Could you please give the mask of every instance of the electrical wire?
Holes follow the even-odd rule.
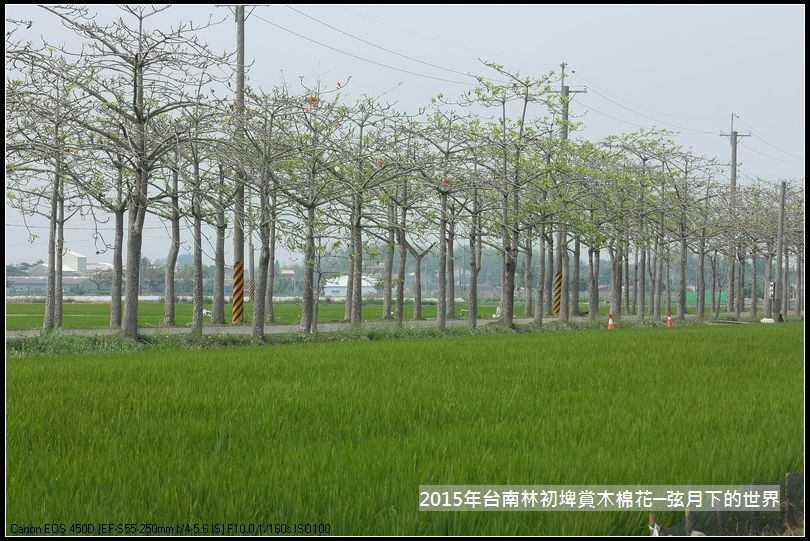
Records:
[[[614,104],[630,112],[655,122],[687,132],[694,134],[711,134],[713,135],[717,132],[697,130],[666,122],[652,117],[634,110],[612,99],[592,88],[589,88],[593,93]]]
[[[754,132],[752,136],[778,151],[788,156],[801,160],[805,159],[804,158],[795,154],[788,152],[775,143],[772,142],[760,134],[758,130],[749,124],[745,122],[740,119],[740,123],[746,126]],[[786,146],[784,148],[792,148]]]
[[[314,39],[294,31],[288,29],[264,18],[254,13],[255,17],[279,29],[316,44],[329,49],[359,60],[392,70],[408,74],[433,80],[471,86],[475,86],[476,83],[465,81],[452,80],[429,75],[400,68],[376,61],[336,48]]]
[[[690,116],[676,115],[671,113],[667,113],[648,108],[630,101],[615,94],[610,92],[603,87],[594,83],[580,74],[576,71],[572,72],[571,77],[576,77],[587,83],[589,87],[600,89],[606,94],[633,106],[642,109],[661,115],[688,120],[720,120],[726,118],[725,116]]]
[[[805,165],[801,162],[790,161],[775,157],[766,153],[757,150],[744,143],[740,142],[739,144],[744,147],[754,152],[770,159],[784,163],[796,165]]]
[[[471,74],[452,69],[418,59],[385,47],[362,38],[333,26],[289,5],[286,5],[287,8],[301,15],[333,30],[361,42],[376,48],[418,63],[459,75],[473,77]]]
[[[480,54],[505,58],[538,65],[543,65],[535,60],[531,60],[514,57],[509,56],[493,52],[484,51],[456,43],[444,40],[389,23],[335,4],[336,8],[349,13],[366,19],[404,32],[415,36],[423,38],[443,44],[455,47]]]

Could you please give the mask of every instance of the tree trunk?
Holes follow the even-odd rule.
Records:
[[[175,315],[175,270],[177,257],[179,252],[180,240],[180,223],[178,181],[178,171],[175,167],[172,171],[171,213],[170,218],[172,233],[171,231],[170,247],[164,269],[164,319],[163,324],[166,326],[173,326],[176,324]]]
[[[264,303],[265,315],[265,321],[268,323],[275,323],[274,300],[273,301],[274,292],[275,270],[276,237],[277,215],[277,201],[276,194],[274,189],[271,199],[268,241],[268,261],[266,266],[265,279],[265,299]]]
[[[669,241],[668,239],[666,251],[665,274],[666,300],[667,298],[667,314],[672,314],[671,280],[671,251]]]
[[[773,298],[770,287],[773,272],[772,265],[773,248],[770,243],[766,245],[764,286],[765,308],[765,318],[773,318]]]
[[[744,300],[745,296],[744,291],[744,269],[745,259],[742,251],[739,251],[740,257],[738,261],[737,274],[736,291],[737,297],[735,305],[735,314],[738,320],[740,319],[744,310]]]
[[[314,297],[314,277],[315,241],[314,237],[315,219],[315,208],[310,206],[307,210],[306,228],[307,227],[305,254],[305,263],[304,280],[302,294],[302,312],[300,326],[300,332],[307,333],[311,333],[313,321]]]
[[[574,316],[578,316],[580,312],[580,260],[581,254],[580,237],[575,235],[574,244],[574,257],[571,284],[571,292],[572,296],[571,303],[571,312]]]
[[[802,316],[803,308],[804,291],[803,272],[804,268],[803,263],[803,253],[802,240],[797,248],[796,261],[796,302],[794,308],[795,317],[799,318]]]
[[[538,267],[536,297],[536,304],[534,316],[534,321],[540,326],[542,326],[546,292],[545,288],[546,266],[546,252],[545,231],[546,227],[543,223],[540,228],[539,241]]]
[[[443,333],[446,328],[446,320],[447,314],[446,309],[447,281],[446,277],[447,265],[447,236],[446,232],[447,210],[447,193],[441,190],[440,195],[441,206],[440,211],[438,239],[439,248],[438,277],[437,308],[437,326]]]
[[[481,252],[481,239],[478,192],[477,187],[473,187],[473,195],[469,242],[470,254],[470,283],[468,299],[468,315],[471,327],[476,328],[478,317],[478,300],[477,296],[478,278],[480,270]]]
[[[455,319],[455,258],[454,254],[455,234],[455,223],[452,210],[447,225],[447,268],[446,315],[448,319]]]
[[[527,226],[524,249],[523,270],[522,274],[523,282],[523,301],[524,299],[523,313],[524,317],[528,318],[532,317],[533,303],[533,283],[532,268],[533,230],[531,226]]]
[[[755,320],[757,319],[758,306],[757,279],[757,263],[756,244],[754,244],[752,254],[752,275],[751,282],[752,300],[751,305],[752,313],[751,317]]]
[[[656,242],[656,255],[654,267],[653,286],[653,315],[654,319],[661,319],[661,298],[662,290],[663,268],[663,239],[659,238]]]
[[[140,200],[141,196],[136,193],[131,196],[128,204],[129,212],[129,224],[127,244],[127,259],[125,285],[125,301],[122,328],[125,337],[136,339],[138,335],[138,303],[140,279],[140,266],[142,247],[144,218],[146,213],[146,204]],[[139,172],[138,174],[145,175]]]
[[[315,267],[314,292],[315,290],[312,323],[310,331],[312,333],[316,333],[318,325],[320,302],[320,292],[322,283],[321,256],[317,254],[316,258],[317,262]]]
[[[503,279],[502,290],[502,320],[507,327],[512,328],[514,323],[514,295],[516,268],[516,250],[510,247],[506,254],[506,260]]]
[[[413,320],[419,320],[423,319],[422,314],[422,294],[421,267],[423,256],[414,254],[415,258],[415,264],[414,277],[415,281],[414,290],[414,311]]]
[[[120,328],[122,323],[122,300],[123,270],[123,254],[124,220],[125,207],[121,204],[115,211],[115,226],[113,254],[113,273],[111,287],[111,301],[110,324],[111,328]]]
[[[630,285],[629,280],[630,276],[629,265],[629,241],[625,243],[623,250],[623,257],[624,255],[622,278],[623,276],[623,295],[624,299],[623,306],[626,307],[628,314],[630,313]]]
[[[55,292],[54,315],[54,323],[57,328],[63,327],[63,267],[64,241],[64,229],[65,219],[64,208],[65,204],[64,191],[64,181],[60,182],[59,191],[57,229],[55,265]]]
[[[720,305],[722,301],[722,289],[721,287],[716,299],[715,298],[716,290],[718,286],[718,271],[717,267],[718,253],[716,249],[712,260],[712,290],[711,294],[714,314],[715,319],[719,318]]]
[[[397,281],[397,304],[396,315],[397,327],[402,327],[404,322],[404,297],[406,277],[406,271],[408,244],[405,236],[405,232],[407,223],[407,209],[403,207],[401,215],[401,221],[397,230],[397,235],[399,246],[399,265]],[[407,193],[405,190],[403,195]]]
[[[354,302],[354,242],[352,234],[352,228],[349,226],[349,268],[346,274],[346,298],[344,299],[343,314],[343,321],[351,321],[352,317],[352,302]],[[354,215],[352,214],[351,221],[354,222]]]
[[[621,290],[622,284],[622,257],[621,248],[616,249],[610,248],[609,252],[611,263],[611,293],[610,312],[616,317],[621,316],[621,302],[622,294]]]
[[[203,328],[203,282],[202,259],[202,235],[201,231],[202,227],[201,214],[201,196],[198,192],[193,195],[194,200],[192,204],[193,224],[193,264],[194,268],[193,283],[193,292],[192,296],[193,306],[191,332],[193,335],[202,336]],[[198,165],[195,165],[195,191],[199,190],[199,176]]]
[[[545,295],[545,302],[543,309],[547,315],[553,316],[552,309],[554,304],[552,304],[554,295],[553,290],[553,276],[556,269],[555,266],[555,248],[553,240],[554,236],[553,232],[550,227],[548,227],[545,240],[547,244],[546,257],[546,271],[544,287]]]
[[[273,266],[274,262],[270,254],[271,232],[271,211],[268,204],[268,195],[265,188],[267,180],[265,175],[261,196],[260,211],[261,220],[259,227],[259,232],[261,247],[258,277],[256,284],[256,300],[254,308],[252,327],[252,340],[264,341],[265,309],[269,267]],[[313,319],[317,320],[317,316]]]
[[[639,319],[643,320],[645,318],[646,300],[646,271],[647,251],[645,247],[642,247],[639,258],[639,267],[637,272],[638,278],[637,312]]]
[[[353,282],[350,320],[353,325],[359,325],[362,323],[363,281],[363,250],[361,225],[362,221],[362,196],[358,193],[353,197],[354,207],[352,214],[353,219],[352,224],[352,241],[353,249],[352,253],[353,269],[352,282]]]
[[[43,330],[50,333],[56,326],[56,253],[57,249],[56,244],[58,213],[59,181],[60,177],[59,168],[59,162],[57,159],[56,170],[52,187],[50,202],[51,210],[49,220],[48,251],[48,270],[46,287],[45,310],[43,325]]]
[[[677,311],[677,318],[681,320],[685,320],[686,310],[686,283],[687,261],[687,241],[685,236],[683,236],[680,241],[679,274],[678,296]]]
[[[476,328],[479,316],[478,295],[478,279],[480,271],[480,254],[480,238],[474,238],[480,234],[476,233],[475,235],[471,235],[470,242],[471,253],[470,270],[470,276],[468,302],[468,316],[471,327]]]
[[[782,283],[784,284],[782,287],[782,318],[787,319],[788,308],[790,307],[790,282],[788,282],[789,271],[790,255],[788,252],[787,246],[785,246],[785,262],[782,266],[782,276],[783,274]],[[59,290],[55,293],[59,296]]]
[[[599,304],[599,292],[598,288],[599,266],[600,249],[589,248],[589,318],[591,321],[595,320],[598,314]]]
[[[392,203],[388,203],[387,208],[387,240],[384,267],[383,320],[388,320],[392,319],[392,307],[393,265],[395,245],[395,230],[396,220],[395,209]]]
[[[225,262],[225,235],[226,231],[225,214],[224,206],[220,206],[216,213],[216,232],[215,255],[215,272],[213,288],[212,311],[212,322],[217,324],[224,325],[225,321],[224,310],[225,303],[224,296],[224,286],[225,280],[224,276]]]
[[[135,125],[133,136],[136,158],[134,185],[128,194],[129,221],[125,292],[125,302],[122,329],[124,336],[134,340],[138,338],[138,308],[143,232],[146,212],[149,200],[147,196],[148,188],[149,163],[146,150],[146,122],[148,117],[144,114],[143,75],[143,61],[137,54],[134,75],[134,105],[139,114],[139,123]]]
[[[655,269],[657,264],[656,261],[657,253],[656,255],[655,250],[648,251],[648,265],[646,277],[649,285],[649,298],[648,300],[650,308],[650,315],[653,311],[655,287],[654,286]]]
[[[346,286],[346,290],[344,310],[344,320],[348,322],[351,321],[352,313],[353,293],[354,277],[354,240],[352,228],[350,225],[349,232],[349,256]],[[354,222],[354,210],[352,210],[352,214],[350,218],[352,224]]]
[[[639,272],[639,251],[637,245],[633,251],[634,255],[633,272],[631,299],[627,307],[628,314],[637,314],[638,298]],[[629,245],[628,247],[628,258],[629,256]]]
[[[404,318],[404,298],[406,275],[407,253],[407,246],[404,237],[404,233],[401,229],[398,231],[399,243],[399,258],[396,293],[396,324],[399,329],[403,326]]]
[[[705,316],[705,244],[706,244],[704,231],[699,241],[698,255],[698,265],[696,285],[697,289],[697,314],[699,319],[703,320]]]

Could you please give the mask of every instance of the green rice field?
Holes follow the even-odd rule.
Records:
[[[110,314],[110,303],[64,303],[63,326],[67,328],[101,328],[109,326]],[[42,328],[45,305],[42,303],[6,304],[6,329],[13,330]],[[162,325],[164,314],[164,305],[158,302],[142,302],[139,307],[139,326],[156,327]],[[300,303],[276,303],[275,308],[276,324],[296,324],[300,321],[301,308]],[[344,321],[344,303],[320,303],[318,321],[325,322]],[[181,326],[189,324],[192,318],[192,303],[177,303],[176,308],[176,325]],[[381,320],[383,315],[382,305],[378,303],[364,305],[364,319],[371,321]],[[479,314],[484,318],[490,318],[495,312],[497,304],[479,305]],[[423,305],[422,316],[429,319],[436,317],[436,305]],[[413,319],[413,303],[405,305],[405,318]],[[253,303],[245,303],[245,314],[248,319],[252,318]],[[226,303],[225,310],[226,321],[231,321],[231,305]],[[462,303],[457,303],[456,312],[459,317],[466,305]],[[211,305],[206,305],[206,309],[211,309]]]
[[[156,526],[235,524],[328,524],[330,534],[577,535],[648,535],[644,513],[462,512],[419,512],[419,484],[738,484],[779,478],[804,466],[803,324],[790,322],[780,325],[695,326],[672,329],[630,329],[312,344],[6,358],[7,525],[63,524],[148,524]],[[665,523],[682,519],[674,514],[659,517]]]

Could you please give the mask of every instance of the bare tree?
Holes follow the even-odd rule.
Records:
[[[72,119],[76,124],[100,137],[125,160],[134,172],[134,177],[127,187],[127,208],[129,212],[125,301],[123,331],[126,336],[136,339],[138,331],[138,289],[144,222],[149,204],[150,175],[161,166],[163,158],[173,151],[180,137],[162,117],[175,111],[204,102],[206,97],[197,92],[201,73],[210,73],[211,66],[225,61],[211,53],[197,38],[197,32],[202,28],[189,23],[167,30],[146,28],[157,15],[167,9],[141,6],[122,6],[120,17],[110,24],[101,25],[86,9],[44,6],[45,10],[59,18],[64,26],[83,40],[79,51],[50,45],[72,61],[69,67],[63,70],[64,78],[79,91],[80,99],[109,115],[115,128],[99,124],[82,117]],[[53,67],[53,63],[43,60],[42,64],[47,68]]]

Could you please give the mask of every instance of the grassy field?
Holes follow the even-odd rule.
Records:
[[[208,350],[7,358],[7,535],[9,524],[80,523],[329,523],[331,534],[648,534],[645,515],[638,513],[419,513],[419,484],[687,484],[729,484],[776,479],[803,466],[803,327],[799,322],[779,325],[629,329],[433,339],[254,347]]]
[[[109,326],[110,308],[108,303],[65,303],[63,321],[65,328],[101,328]],[[6,304],[6,328],[10,330],[31,329],[41,328],[43,321],[44,303]],[[156,327],[162,324],[164,311],[162,302],[142,302],[139,311],[139,325],[147,327]],[[276,303],[275,308],[276,324],[298,324],[301,310],[299,303]],[[336,322],[343,321],[344,307],[342,303],[321,303],[319,309],[319,322]],[[179,302],[176,306],[176,320],[178,327],[191,323],[192,311],[192,304]],[[382,319],[382,305],[378,303],[366,303],[364,307],[364,320],[369,321],[378,321]],[[489,320],[496,311],[497,303],[479,304],[479,313],[481,318]],[[423,305],[423,318],[436,319],[436,305]],[[405,319],[413,319],[413,305],[410,303],[405,306]],[[462,318],[462,310],[467,308],[466,303],[456,303],[456,316]],[[253,304],[247,303],[244,312],[249,320],[252,316]],[[516,317],[523,317],[523,306],[516,303],[515,311]],[[599,313],[604,316],[608,316],[609,306],[600,305]],[[230,321],[231,313],[231,304],[226,304],[226,321]],[[588,309],[587,304],[581,304],[580,314],[587,315]],[[686,312],[691,314],[697,313],[695,307],[689,306]],[[211,305],[206,305],[206,309],[210,309]],[[706,312],[710,317],[710,309]]]
[[[99,328],[109,326],[110,310],[110,303],[65,303],[64,308],[63,323],[65,328]],[[40,328],[43,322],[44,304],[6,304],[6,328],[10,330]],[[156,302],[143,302],[139,307],[139,325],[153,327],[162,325],[164,311],[163,304]],[[301,308],[299,303],[276,303],[275,308],[276,324],[297,324],[300,318]],[[343,321],[344,307],[343,303],[320,303],[318,321],[324,322]],[[176,306],[176,324],[182,326],[190,323],[192,316],[192,304],[179,302]],[[364,304],[364,319],[371,321],[383,319],[382,304]],[[479,306],[479,312],[483,318],[489,318],[495,313],[496,304]],[[436,305],[423,305],[422,316],[426,318],[436,318]],[[410,303],[405,306],[405,318],[413,319],[413,305]],[[253,305],[246,302],[245,313],[248,318],[252,317]],[[226,304],[226,321],[230,321],[232,305]],[[462,303],[457,303],[456,312],[459,317],[466,305]],[[210,309],[211,305],[206,305],[206,309]]]

